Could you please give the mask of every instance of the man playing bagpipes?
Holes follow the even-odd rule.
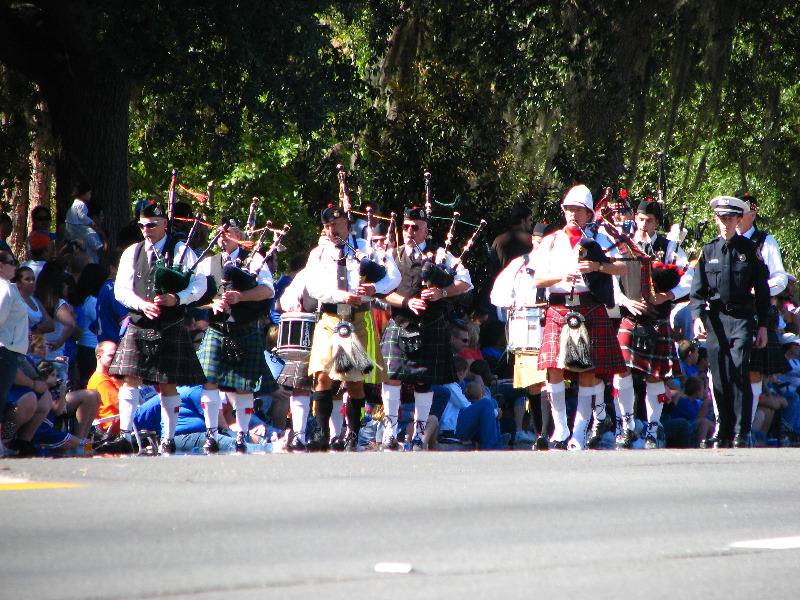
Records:
[[[675,299],[687,296],[691,288],[692,269],[688,269],[688,260],[679,246],[670,247],[670,242],[662,235],[657,235],[656,230],[663,222],[662,204],[648,199],[639,203],[635,217],[636,229],[631,241],[641,254],[634,254],[633,249],[623,246],[619,247],[631,260],[626,274],[620,277],[616,303],[621,307],[622,317],[618,337],[627,369],[614,377],[618,416],[622,423],[615,447],[629,449],[638,438],[634,423],[634,390],[631,370],[635,369],[646,376],[645,401],[648,423],[645,441],[645,448],[657,448],[657,432],[664,403],[671,401],[663,381],[681,373],[672,335],[670,315]],[[604,431],[612,429],[596,417],[587,446],[596,448]]]
[[[218,241],[222,252],[204,259],[197,269],[204,276],[213,276],[219,290],[210,304],[209,325],[197,354],[207,379],[201,398],[207,429],[204,450],[208,453],[219,452],[217,437],[219,411],[222,406],[220,390],[228,392],[228,397],[235,393],[236,422],[239,427],[236,443],[237,452],[246,453],[246,438],[254,404],[254,391],[263,385],[262,378],[271,378],[265,359],[257,321],[267,308],[266,301],[274,295],[273,277],[261,254],[251,254],[238,243],[246,237],[234,216],[224,216],[219,226],[229,225]]]
[[[343,208],[330,206],[321,212],[323,233],[318,246],[312,250],[308,262],[307,291],[321,303],[321,314],[314,330],[308,371],[315,379],[313,398],[316,404],[316,414],[325,444],[329,438],[328,424],[333,404],[333,380],[344,381],[348,392],[346,415],[347,431],[344,450],[356,450],[365,395],[364,380],[376,368],[379,372],[378,383],[383,380],[384,364],[380,355],[373,361],[364,349],[367,337],[365,311],[370,310],[371,298],[377,294],[384,295],[395,289],[400,281],[400,275],[394,260],[390,258],[382,265],[371,259],[365,240],[349,235],[349,217]]]
[[[386,363],[389,380],[384,383],[382,391],[385,418],[382,450],[393,450],[397,448],[397,426],[401,395],[401,382],[415,384],[414,431],[411,442],[412,450],[423,450],[422,440],[433,401],[432,384],[445,385],[457,380],[450,343],[446,299],[462,294],[473,288],[469,272],[451,253],[427,241],[429,229],[427,215],[424,209],[415,207],[405,210],[402,232],[404,244],[398,249],[397,260],[402,276],[401,285],[384,299],[391,307],[392,319],[384,332],[381,347]]]
[[[206,279],[202,275],[190,272],[189,267],[196,262],[195,254],[182,243],[167,235],[167,216],[161,204],[151,203],[143,208],[138,222],[144,236],[144,241],[126,248],[121,258],[114,291],[117,300],[129,309],[130,322],[117,350],[108,374],[125,379],[119,393],[120,435],[130,443],[133,424],[133,414],[139,404],[139,388],[142,382],[159,386],[161,396],[163,435],[160,450],[162,454],[173,454],[175,450],[173,439],[181,400],[176,389],[178,385],[195,385],[207,383],[184,322],[186,305],[201,298],[206,290]],[[183,272],[172,268],[173,256]]]
[[[579,450],[585,446],[586,430],[591,417],[593,396],[602,397],[602,388],[598,377],[609,377],[624,371],[625,367],[616,332],[606,308],[614,304],[612,275],[623,275],[626,271],[625,264],[607,257],[598,241],[586,237],[584,229],[593,215],[593,196],[584,184],[569,189],[562,203],[566,224],[564,228],[544,237],[531,261],[536,287],[548,289],[549,295],[542,343],[539,353],[539,369],[546,370],[546,388],[549,394],[555,430],[551,439],[551,448]],[[564,372],[579,373],[578,405],[571,440],[567,421]]]

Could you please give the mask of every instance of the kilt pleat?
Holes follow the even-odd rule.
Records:
[[[197,355],[208,382],[224,388],[239,389],[250,391],[256,391],[263,376],[268,372],[261,340],[257,327],[254,327],[228,334],[224,334],[211,327],[206,330]],[[239,343],[243,352],[243,357],[238,363],[232,364],[225,360],[223,350],[223,341],[225,337],[230,337]]]
[[[399,344],[401,328],[391,319],[381,340],[381,348],[386,364],[387,374],[390,379],[396,379],[409,383],[423,383],[441,385],[452,383],[457,379],[449,337],[449,322],[442,317],[422,327],[421,332],[421,349],[413,356],[408,356],[402,350]]]
[[[199,385],[207,382],[187,329],[181,322],[159,330],[162,336],[160,350],[157,356],[149,358],[140,351],[140,340],[151,330],[138,327],[135,323],[130,323],[117,349],[109,371],[109,375],[121,377],[129,376],[141,378],[145,382],[153,384],[166,383],[182,385]]]
[[[766,375],[785,373],[789,372],[791,368],[782,350],[777,333],[774,329],[767,328],[767,345],[763,348],[757,348],[753,347],[750,358],[750,371],[757,372]]]
[[[671,337],[671,328],[668,322],[654,327],[658,335],[656,342],[652,347],[650,352],[644,352],[634,347],[632,330],[637,324],[631,319],[625,316],[621,323],[618,335],[619,343],[625,363],[630,369],[634,369],[660,379],[664,379],[679,376],[680,372],[680,367],[674,344]]]
[[[298,391],[305,390],[309,391],[313,389],[313,379],[308,373],[308,360],[288,360],[285,364],[280,374],[277,379],[278,384]]]
[[[600,304],[589,304],[574,307],[560,306],[548,306],[546,314],[546,319],[542,343],[539,352],[538,368],[542,370],[550,368],[561,368],[558,363],[561,331],[565,321],[564,317],[571,311],[579,312],[584,317],[589,336],[591,346],[590,351],[592,360],[595,366],[593,373],[605,376],[625,372],[625,365],[617,337],[617,331],[608,315],[606,308]]]

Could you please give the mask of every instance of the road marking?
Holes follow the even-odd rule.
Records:
[[[0,491],[28,490],[41,489],[68,488],[85,487],[81,484],[74,484],[51,482],[41,482],[37,483],[31,482],[26,482],[24,483],[0,483]]]
[[[375,572],[382,573],[405,574],[409,574],[412,570],[412,566],[410,563],[400,562],[382,562],[374,564],[374,568]]]
[[[771,549],[776,550],[800,548],[800,536],[793,537],[771,538],[764,539],[740,541],[732,543],[730,547],[737,548]]]

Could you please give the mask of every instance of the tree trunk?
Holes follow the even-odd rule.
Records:
[[[93,190],[93,200],[102,207],[105,219],[103,227],[113,248],[119,230],[129,222],[131,212],[127,174],[128,167],[129,104],[132,88],[131,83],[123,77],[104,74],[83,74],[85,76],[59,80],[55,85],[43,85],[42,89],[50,114],[56,151],[55,163],[56,183],[56,217],[59,234],[63,229],[66,213],[72,201],[72,187],[81,180],[89,182]]]

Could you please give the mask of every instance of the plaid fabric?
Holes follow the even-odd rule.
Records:
[[[291,360],[286,362],[281,372],[277,379],[277,384],[297,390],[313,390],[313,378],[308,375],[308,361],[304,360]]]
[[[140,352],[140,338],[150,330],[139,328],[135,323],[130,323],[118,347],[109,370],[109,375],[121,377],[130,376],[138,377],[150,384],[167,383],[192,386],[206,383],[206,379],[187,330],[181,321],[175,324],[159,330],[162,336],[160,352],[156,357],[150,359]]]
[[[387,375],[390,379],[396,379],[409,383],[424,383],[442,385],[456,381],[457,377],[453,361],[453,355],[449,338],[449,322],[442,317],[422,327],[421,347],[417,356],[409,357],[400,349],[399,340],[400,328],[392,319],[385,330],[381,344],[381,350],[386,361]]]
[[[671,328],[668,322],[658,326],[654,326],[658,335],[657,340],[650,352],[646,353],[634,348],[632,330],[637,324],[631,319],[625,316],[621,323],[618,335],[619,342],[625,363],[629,368],[637,370],[660,379],[666,379],[680,374],[680,367],[674,344],[671,338]]]
[[[240,332],[225,335],[211,327],[206,330],[197,355],[208,382],[229,389],[238,389],[255,392],[258,388],[261,378],[268,370],[258,329],[255,325]],[[230,364],[225,359],[222,345],[224,337],[230,337],[240,344],[244,357],[236,364]]]
[[[767,328],[767,345],[763,348],[759,349],[754,346],[751,352],[749,371],[756,372],[766,375],[790,372],[791,368],[781,348],[777,332],[771,328]]]
[[[311,353],[309,357],[309,368],[308,373],[312,375],[318,372],[324,372],[326,366],[333,356],[332,347],[332,338],[336,334],[334,328],[342,319],[335,315],[322,313],[315,327]],[[350,322],[354,325],[357,337],[367,351],[368,344],[367,324],[365,318],[365,312],[358,312]],[[384,361],[380,352],[375,352],[375,354],[369,353],[375,365],[376,374],[374,383],[379,384],[386,380]]]
[[[573,310],[578,312],[584,316],[591,346],[591,358],[595,365],[594,374],[606,376],[624,372],[625,365],[617,337],[617,332],[604,306],[600,304],[589,304],[574,307],[558,306],[549,306],[546,313],[546,321],[543,336],[542,345],[539,352],[539,369],[544,370],[550,368],[562,369],[558,362],[561,332],[564,324],[564,316]]]

